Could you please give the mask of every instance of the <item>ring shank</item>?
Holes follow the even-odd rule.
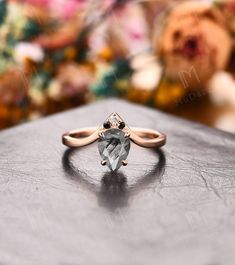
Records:
[[[62,140],[63,144],[70,147],[81,147],[92,143],[96,141],[99,137],[98,133],[99,131],[100,130],[96,128],[98,127],[91,127],[87,128],[84,128],[71,131],[67,132],[64,135],[63,133]]]
[[[154,147],[160,147],[164,145],[166,141],[166,135],[157,131],[149,129],[133,127],[131,127],[130,129],[129,127],[130,133],[130,139],[136,144],[140,146],[149,148]],[[64,134],[63,133],[62,140],[63,144],[70,147],[81,147],[92,143],[96,141],[99,137],[99,133],[100,129],[96,127],[90,127],[88,128],[84,128],[71,131]]]
[[[155,147],[159,147],[163,146],[166,142],[166,135],[155,130],[133,127],[135,128],[130,128],[131,130],[130,139],[136,144],[140,146],[150,148]]]

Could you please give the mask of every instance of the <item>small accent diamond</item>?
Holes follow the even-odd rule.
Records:
[[[113,127],[123,129],[125,126],[125,124],[122,119],[118,114],[114,112],[115,113],[112,113],[104,123],[104,125],[103,123],[104,128],[108,128]]]

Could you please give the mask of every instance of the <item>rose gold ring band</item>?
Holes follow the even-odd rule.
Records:
[[[98,140],[98,150],[101,157],[101,165],[103,166],[107,165],[111,171],[116,172],[122,165],[125,166],[128,164],[127,158],[130,150],[130,140],[141,147],[154,148],[163,146],[166,142],[166,136],[160,132],[150,129],[132,127],[134,128],[130,128],[116,112],[113,112],[104,122],[100,127],[92,127],[79,129],[67,132],[68,133],[63,134],[62,139],[63,144],[70,147],[80,147],[88,145]]]
[[[166,141],[166,135],[157,131],[150,129],[131,127],[132,128],[128,128],[129,138],[136,144],[142,147],[151,148],[156,147],[160,147],[164,145]],[[87,128],[84,128],[71,131],[67,132],[68,133],[63,134],[62,139],[63,144],[70,147],[80,147],[88,145],[94,142],[100,138],[100,135],[101,129],[96,127],[91,127]]]

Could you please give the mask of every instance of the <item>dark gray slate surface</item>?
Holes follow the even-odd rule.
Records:
[[[88,106],[0,132],[0,264],[13,265],[52,265],[56,264],[67,265],[157,265],[235,265],[235,137],[231,135],[152,110],[116,100],[108,100]],[[90,126],[101,123],[112,111],[117,111],[129,125],[160,129],[168,135],[167,145],[160,151],[141,148],[132,144],[129,160],[129,165],[121,170],[118,180],[111,178],[106,167],[100,166],[100,159],[96,143],[85,148],[69,151],[61,143],[61,134],[65,131],[79,127]]]

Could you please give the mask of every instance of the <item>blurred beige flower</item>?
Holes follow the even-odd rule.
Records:
[[[0,104],[5,104],[11,106],[19,104],[23,102],[27,97],[28,89],[29,89],[28,84],[28,79],[26,73],[25,73],[19,68],[15,68],[3,73],[0,74]]]
[[[52,82],[48,89],[48,95],[49,97],[54,99],[55,100],[60,100],[64,98],[79,98],[79,97],[83,98],[88,91],[89,86],[93,80],[93,72],[91,68],[91,67],[84,65],[78,65],[74,63],[67,63],[69,64],[64,64],[59,67],[58,73],[56,77],[55,78],[54,82]]]
[[[23,65],[27,60],[30,60],[34,62],[41,62],[44,58],[44,53],[42,49],[39,45],[30,43],[28,42],[20,42],[15,46],[14,53],[14,58],[16,61],[17,62]]]

